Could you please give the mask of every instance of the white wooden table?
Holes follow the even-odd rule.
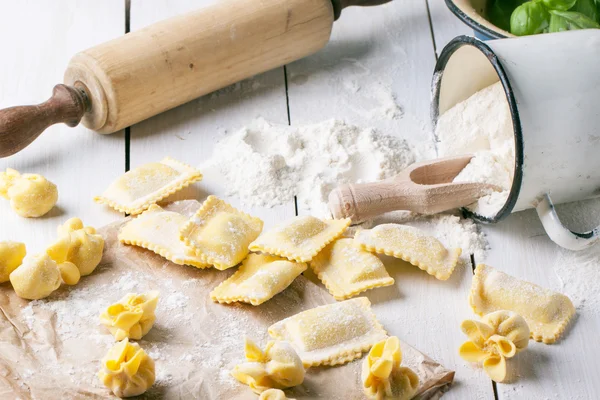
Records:
[[[21,154],[0,160],[0,169],[15,168],[23,172],[42,173],[59,186],[59,204],[47,217],[27,221],[15,215],[6,201],[0,202],[0,238],[26,242],[30,253],[42,251],[55,237],[56,226],[69,217],[80,216],[86,224],[101,226],[123,216],[92,203],[92,198],[128,168],[169,155],[195,165],[210,156],[214,144],[224,132],[235,130],[259,115],[275,122],[297,124],[320,121],[334,117],[404,137],[417,144],[429,141],[430,80],[437,53],[454,36],[473,33],[449,12],[441,0],[397,0],[384,6],[369,9],[349,8],[334,26],[331,43],[318,54],[235,85],[109,136],[102,136],[80,127],[54,126]],[[458,327],[461,319],[473,317],[467,303],[471,269],[463,268],[445,286],[416,269],[395,271],[400,293],[396,316],[381,318],[387,329],[448,367],[456,370],[456,383],[444,398],[453,399],[598,399],[596,388],[600,379],[599,316],[582,312],[564,341],[551,346],[531,342],[529,351],[514,364],[518,378],[514,383],[494,385],[482,371],[462,361],[456,352],[465,338]],[[88,1],[78,0],[22,0],[18,1],[0,0],[0,107],[36,102],[48,98],[53,85],[62,81],[62,74],[71,55],[78,51],[144,26],[166,17],[201,7],[218,0],[119,0]],[[497,226],[484,227],[492,247],[487,262],[512,274],[551,288],[560,289],[559,277],[548,268],[560,254],[546,236],[533,213],[523,211]],[[352,82],[352,88],[382,85],[391,88],[406,116],[395,121],[372,121],[356,110],[373,101],[345,86],[344,82]],[[253,210],[269,225],[295,214],[294,203],[268,210]],[[208,189],[200,183],[179,196],[204,198]],[[587,202],[586,207],[600,207],[599,202]],[[381,300],[374,291],[372,298]]]

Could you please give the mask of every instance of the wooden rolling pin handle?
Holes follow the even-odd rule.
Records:
[[[52,97],[45,102],[38,105],[24,106],[18,106],[0,110],[0,157],[6,157],[15,153],[26,147],[50,126],[59,123],[64,123],[72,127],[78,125],[89,106],[89,99],[84,89],[59,84],[54,87]]]
[[[404,205],[414,204],[418,195],[411,194],[410,187],[413,183],[391,180],[377,182],[360,184],[352,184],[342,185],[332,191],[329,196],[329,207],[333,217],[337,219],[346,218],[351,218],[353,224],[359,223],[375,217],[384,213],[401,209],[406,209]]]
[[[334,11],[335,21],[340,17],[342,10],[348,7],[353,6],[374,6],[383,4],[392,1],[390,0],[332,0]]]

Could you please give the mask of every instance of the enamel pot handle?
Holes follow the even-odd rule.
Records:
[[[547,234],[555,243],[564,248],[572,250],[582,250],[598,242],[600,237],[600,226],[588,232],[582,233],[574,232],[565,227],[561,222],[558,216],[555,208],[548,194],[544,194],[538,201],[536,208],[537,213]]]

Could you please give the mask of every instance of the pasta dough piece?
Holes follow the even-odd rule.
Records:
[[[56,185],[41,175],[37,174],[25,174],[21,175],[18,171],[9,168],[4,172],[0,172],[0,196],[10,200],[11,208],[20,216],[29,218],[41,217],[50,211],[54,206],[58,199],[58,193]]]
[[[80,218],[71,218],[57,228],[58,236],[57,241],[49,247],[46,251],[51,258],[60,265],[65,262],[73,263],[78,269],[81,276],[86,276],[92,273],[100,262],[102,258],[104,245],[104,240],[102,236],[96,233],[96,231],[92,226],[84,227]]]
[[[461,330],[468,336],[470,340],[462,344],[459,350],[460,356],[468,362],[483,362],[483,368],[490,378],[497,382],[505,381],[507,369],[506,359],[511,358],[521,351],[527,348],[530,334],[528,325],[524,318],[517,314],[510,311],[502,310],[485,315],[480,321],[468,320],[462,321]]]
[[[271,230],[263,234],[256,240],[250,244],[250,250],[263,252],[287,258],[299,262],[308,262],[328,244],[340,236],[350,224],[350,219],[332,220],[323,220],[310,216],[298,216],[278,225]]]
[[[379,400],[387,399],[392,400],[408,400],[412,399],[417,390],[419,383],[419,378],[409,367],[401,367],[402,356],[399,339],[396,337],[390,337],[385,340],[380,341],[372,347],[368,355],[363,362],[361,376],[364,388],[365,395],[370,399]]]
[[[469,298],[469,302],[474,312],[480,316],[498,310],[510,310],[522,316],[527,322],[531,331],[531,339],[549,344],[553,343],[560,338],[575,313],[575,309],[569,298],[564,295],[541,287],[529,282],[523,281],[480,263],[475,270]]]
[[[19,242],[3,241],[0,244],[0,283],[9,281],[9,275],[19,266],[20,266],[26,254],[26,248],[25,244]]]
[[[302,312],[273,324],[267,331],[273,339],[289,341],[301,358],[305,366],[332,365],[343,364],[358,358],[374,344],[387,337],[386,332],[377,320],[371,309],[369,300],[365,296],[318,307]]]
[[[147,163],[127,172],[112,183],[102,195],[94,198],[97,203],[106,204],[118,211],[134,214],[139,214],[151,205],[188,186],[202,179],[202,174],[197,170],[186,164],[168,157],[159,162]]]
[[[100,316],[101,323],[106,326],[113,335],[117,341],[127,338],[138,340],[148,333],[152,327],[155,320],[155,311],[158,301],[158,291],[153,291],[146,294],[128,294],[116,303],[108,307]]]
[[[155,363],[137,343],[130,343],[128,339],[124,339],[112,347],[102,361],[102,366],[98,376],[105,386],[109,388],[113,394],[121,398],[126,397],[138,396],[144,393],[154,384],[155,378]]]
[[[68,285],[74,285],[78,283],[80,279],[81,275],[79,269],[72,263],[67,261],[62,263],[58,264],[59,271],[63,282]]]
[[[311,267],[336,300],[343,300],[354,296],[369,289],[386,286],[394,284],[394,279],[390,277],[380,259],[376,256],[362,249],[354,243],[354,239],[342,238],[326,246],[310,263]]]
[[[355,241],[365,250],[399,258],[412,264],[441,280],[447,280],[453,272],[458,262],[461,252],[460,248],[448,250],[435,238],[426,234],[419,229],[409,226],[397,224],[381,224],[372,229],[367,229],[356,232]]]
[[[176,264],[183,265],[190,265],[200,268],[205,268],[211,266],[190,247],[180,240],[180,229],[188,220],[184,215],[174,212],[163,210],[160,206],[153,204],[147,210],[137,217],[126,224],[120,231],[118,237],[121,243],[133,245],[148,249]]]
[[[268,389],[260,394],[259,399],[260,400],[296,400],[291,398],[286,397],[285,393],[282,390],[278,389]]]
[[[221,303],[230,303],[238,301],[249,303],[256,306],[265,302],[284,290],[293,282],[293,280],[306,270],[307,266],[305,263],[298,263],[294,262],[274,256],[262,254],[250,254],[236,272],[228,279],[215,288],[210,294],[213,301]]]
[[[241,262],[249,254],[248,245],[262,232],[263,222],[259,218],[253,217],[234,208],[230,205],[214,196],[209,196],[202,206],[181,230],[181,239],[189,246],[193,247],[200,256],[208,263],[213,265],[221,271],[230,268]]]
[[[47,297],[59,287],[61,282],[61,275],[57,264],[47,254],[39,254],[25,257],[22,264],[13,271],[9,277],[14,290],[19,297],[31,300],[41,299]]]
[[[237,365],[231,372],[232,376],[242,383],[248,385],[256,393],[260,393],[270,388],[282,389],[298,385],[304,381],[305,369],[299,356],[289,343],[280,341],[270,341],[263,352],[254,342],[246,338],[245,341],[245,353],[247,362]]]

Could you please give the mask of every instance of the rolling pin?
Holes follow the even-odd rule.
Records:
[[[469,205],[481,197],[494,191],[501,191],[499,187],[489,184],[473,182],[453,183],[454,178],[468,165],[473,155],[460,155],[412,164],[398,175],[392,178],[376,182],[357,184],[347,184],[339,186],[330,193],[328,200],[328,208],[335,219],[350,218],[353,224],[357,224],[391,211],[404,210],[425,214],[433,214]]]
[[[323,48],[328,42],[334,21],[345,7],[379,5],[391,0],[224,0],[208,7],[165,20],[76,54],[71,60],[64,75],[64,84],[55,85],[52,97],[44,103],[34,106],[21,106],[0,110],[0,158],[12,155],[27,146],[52,124],[63,123],[73,127],[82,122],[87,127],[100,133],[112,133],[236,82],[302,58]]]

